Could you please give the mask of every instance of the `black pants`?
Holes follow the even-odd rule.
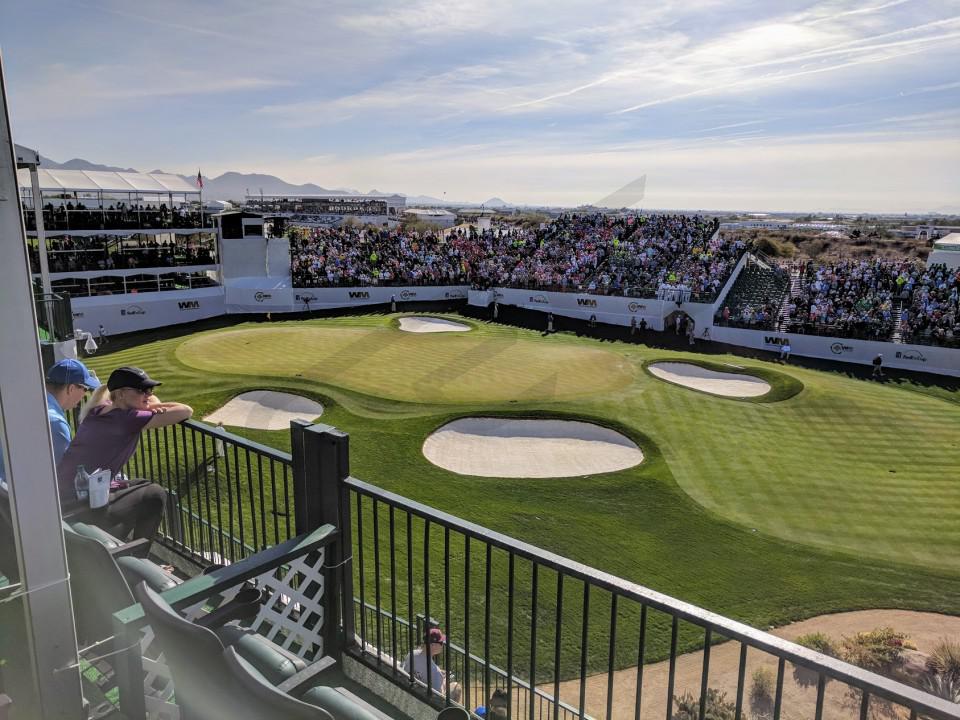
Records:
[[[122,539],[126,539],[132,530],[133,535],[132,539],[153,539],[157,533],[163,514],[167,496],[166,490],[155,483],[146,483],[111,492],[108,506],[105,513],[94,523],[104,529],[112,532]]]

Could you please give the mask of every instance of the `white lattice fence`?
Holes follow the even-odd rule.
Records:
[[[318,660],[324,656],[322,635],[324,620],[324,573],[325,552],[322,548],[282,566],[186,608],[180,613],[192,622],[211,610],[211,605],[221,606],[231,601],[244,586],[252,585],[264,591],[266,598],[250,627],[277,645],[310,662]],[[175,703],[175,690],[170,672],[163,656],[157,649],[153,632],[148,625],[141,630],[141,652],[144,671],[144,688],[147,717],[151,720],[180,720],[179,710]]]

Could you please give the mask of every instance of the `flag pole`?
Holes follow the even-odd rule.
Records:
[[[202,238],[202,232],[204,228],[204,208],[202,198],[203,183],[202,182],[202,176],[198,168],[198,180],[199,190],[200,204],[201,234]]]

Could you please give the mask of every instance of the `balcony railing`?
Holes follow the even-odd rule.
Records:
[[[327,550],[326,607],[324,634],[339,641],[325,646],[336,659],[348,655],[378,675],[437,708],[454,700],[452,684],[442,691],[414,680],[403,670],[404,661],[423,638],[424,617],[441,626],[448,637],[439,661],[461,688],[463,706],[485,705],[494,688],[504,688],[509,698],[508,717],[541,720],[636,717],[655,711],[668,719],[732,715],[737,720],[752,714],[748,671],[764,665],[776,669],[766,716],[823,718],[860,717],[960,719],[958,705],[666,595],[539,548],[349,476],[348,436],[330,427],[297,422],[292,427],[290,455],[195,422],[146,433],[127,473],[161,482],[170,492],[170,505],[161,533],[161,543],[194,563],[232,562],[325,524],[338,529],[339,540]]]

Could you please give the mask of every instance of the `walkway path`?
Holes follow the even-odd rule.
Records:
[[[927,653],[944,637],[960,640],[960,617],[900,610],[868,610],[820,616],[772,630],[773,634],[791,640],[810,632],[822,632],[839,641],[842,636],[887,625],[907,634],[920,651]],[[789,662],[786,668],[782,717],[788,720],[814,718],[816,695],[816,678],[796,677]],[[740,643],[728,642],[711,648],[709,686],[726,692],[728,701],[735,702]],[[665,661],[644,667],[641,717],[660,720],[666,717],[666,691],[669,663]],[[635,667],[615,672],[612,720],[630,720],[634,719],[637,671]],[[827,685],[823,718],[827,720],[859,717],[859,697],[853,697],[846,686],[833,682]],[[702,667],[702,651],[678,656],[674,695],[681,696],[686,690],[699,699]],[[749,701],[753,672],[760,667],[768,668],[776,680],[777,659],[752,649],[748,653],[744,695],[744,710],[751,718],[772,717],[772,707],[758,707]],[[585,712],[595,718],[604,718],[606,713],[607,674],[600,674],[587,678]],[[561,683],[560,698],[575,708],[579,705],[579,680]],[[872,718],[893,718],[893,714],[883,714],[875,707]],[[540,685],[543,691],[552,695],[553,685]]]

